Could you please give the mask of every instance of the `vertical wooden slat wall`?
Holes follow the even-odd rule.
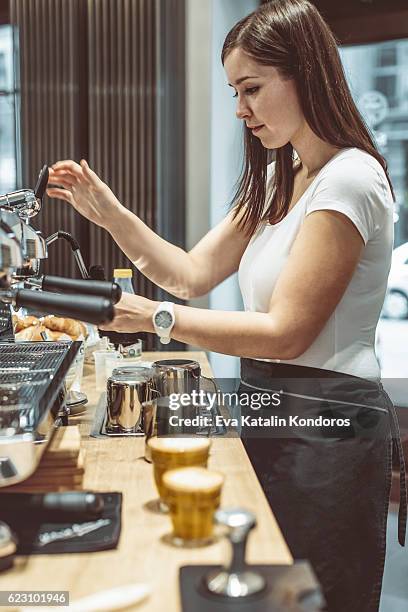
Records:
[[[96,172],[107,181],[121,202],[134,212],[151,227],[155,229],[156,193],[156,44],[155,3],[150,0],[88,0],[89,98],[89,159]],[[90,229],[90,240],[95,263],[102,263],[108,272],[115,265],[128,266],[128,261],[117,249],[113,241],[106,238],[106,232],[92,225]],[[135,288],[146,296],[155,297],[154,287],[141,275],[136,275]]]
[[[156,228],[157,191],[156,102],[156,45],[157,29],[156,10],[161,4],[151,0],[10,0],[12,21],[19,29],[21,68],[23,185],[32,186],[43,163],[50,163],[58,159],[86,157],[93,168],[109,185],[120,200],[151,227]],[[130,263],[106,232],[87,222],[64,203],[46,198],[43,211],[37,219],[37,225],[46,236],[59,229],[71,232],[80,242],[87,265],[102,264],[110,277],[114,267],[128,267]],[[53,243],[45,271],[66,276],[78,277],[78,270],[66,244]],[[136,271],[136,291],[152,299],[156,295],[154,286]]]
[[[79,49],[76,43],[76,33],[81,0],[10,0],[10,20],[18,28],[19,52],[20,57],[22,186],[34,188],[39,171],[44,163],[51,163],[61,158],[70,157],[76,158],[79,153],[80,135],[74,127],[77,113]],[[47,236],[61,228],[76,235],[77,215],[65,203],[45,198],[43,210],[33,223]],[[51,245],[46,270],[69,276],[77,276],[75,263],[66,244],[60,241]]]

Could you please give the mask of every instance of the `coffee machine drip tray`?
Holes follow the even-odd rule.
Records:
[[[81,342],[26,342],[16,343],[0,342],[0,487],[17,483],[25,479],[33,473],[52,435],[59,409],[64,402],[61,392],[64,384],[64,378],[80,347]]]
[[[91,436],[96,438],[103,437],[143,437],[144,433],[140,427],[135,431],[128,431],[121,429],[107,429],[107,395],[104,391],[101,395],[95,412],[95,416],[90,434]]]
[[[102,393],[99,400],[95,413],[95,415],[90,434],[93,438],[114,437],[143,437],[145,434],[142,424],[136,431],[129,431],[118,429],[116,430],[107,428],[107,397],[106,393]],[[213,424],[208,427],[202,429],[202,431],[196,430],[192,432],[190,427],[188,432],[177,431],[173,435],[180,435],[190,433],[193,435],[218,436],[225,436],[227,432],[226,426],[216,424],[214,416],[222,414],[218,406],[214,406],[212,412]],[[200,407],[200,412],[202,417],[208,417],[208,413],[204,407]]]

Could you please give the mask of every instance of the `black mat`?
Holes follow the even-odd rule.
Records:
[[[73,522],[46,522],[37,516],[25,513],[8,513],[0,508],[0,518],[9,525],[17,536],[18,540],[17,555],[40,554],[53,554],[91,552],[113,549],[117,547],[121,530],[122,493],[101,493],[104,500],[104,509],[100,517],[92,520]]]
[[[258,571],[266,578],[267,586],[264,591],[256,595],[244,598],[226,598],[209,593],[203,583],[203,577],[216,566],[181,566],[179,576],[182,607],[183,612],[319,612],[324,609],[324,599],[310,565],[305,561],[298,561],[293,565],[250,565],[250,569]]]

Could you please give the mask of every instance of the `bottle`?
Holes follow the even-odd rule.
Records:
[[[109,331],[102,331],[101,329],[100,334],[108,337],[109,342],[113,344],[115,349],[119,350],[123,357],[140,357],[142,349],[140,338],[143,334],[137,333],[130,333]],[[132,282],[133,273],[131,269],[114,269],[113,278],[114,282],[118,284],[121,288],[123,293],[135,294]]]
[[[132,283],[132,279],[133,273],[131,269],[114,269],[114,282],[118,284],[121,288],[123,292],[134,294],[134,289]]]

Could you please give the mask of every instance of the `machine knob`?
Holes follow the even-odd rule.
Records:
[[[230,557],[224,568],[213,570],[204,577],[205,587],[213,594],[233,598],[245,597],[261,592],[266,586],[266,580],[262,575],[252,570],[245,562],[246,546],[249,533],[256,525],[256,518],[253,513],[244,509],[237,508],[217,511],[215,515],[216,524],[223,525],[226,529],[226,536],[230,544]]]

